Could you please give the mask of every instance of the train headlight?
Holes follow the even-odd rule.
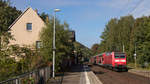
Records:
[[[121,62],[126,62],[126,60],[121,60]]]
[[[115,62],[119,62],[119,60],[115,60]]]

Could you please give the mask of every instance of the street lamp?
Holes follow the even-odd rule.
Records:
[[[136,50],[136,42],[135,44],[135,51],[134,55],[135,65],[135,69],[136,67],[136,55],[137,57]]]
[[[55,53],[56,49],[55,42],[55,22],[56,12],[59,12],[61,10],[59,9],[54,9],[54,19],[53,32],[53,79],[55,76]]]
[[[72,51],[74,52],[75,60],[75,64],[77,64],[77,51],[76,50]]]

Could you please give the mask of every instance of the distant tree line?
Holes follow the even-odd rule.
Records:
[[[145,62],[150,63],[150,18],[149,16],[145,16],[138,18],[132,18],[134,17],[130,15],[128,16],[124,16],[119,19],[115,18],[111,19],[106,25],[104,31],[100,37],[101,38],[101,42],[102,43],[93,45],[92,49],[95,53],[96,54],[106,52],[113,52],[111,51],[123,52],[123,48],[124,50],[124,51],[127,55],[127,59],[128,63],[133,62],[134,62],[134,54],[136,49],[137,58],[137,62],[141,65],[143,65]]]

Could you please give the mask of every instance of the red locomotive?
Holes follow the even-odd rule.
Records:
[[[123,71],[128,71],[126,64],[127,63],[126,60],[126,54],[121,52],[112,52],[110,53],[105,53],[99,54],[91,58],[90,61],[94,64],[103,65],[101,66],[107,67],[114,70],[118,71],[122,70]]]

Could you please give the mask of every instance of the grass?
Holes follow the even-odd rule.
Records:
[[[135,65],[135,63],[128,63],[127,66],[134,69],[139,70],[150,70],[150,64],[148,67],[144,67],[144,69],[140,64],[136,64],[136,68]]]

